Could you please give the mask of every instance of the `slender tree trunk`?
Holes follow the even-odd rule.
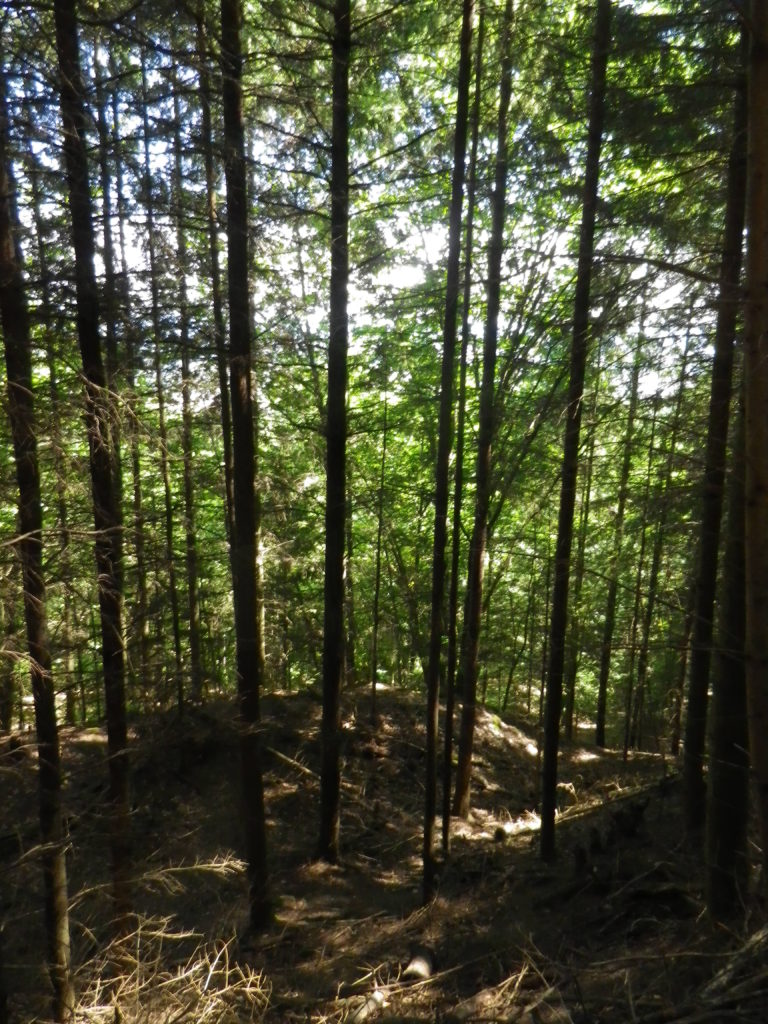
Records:
[[[149,102],[145,53],[142,53],[141,73],[142,81],[143,139],[145,205],[148,242],[153,338],[153,364],[157,402],[160,467],[164,499],[164,542],[166,567],[168,575],[168,599],[170,604],[174,658],[174,680],[179,711],[182,707],[182,696],[180,691],[182,671],[181,636],[180,613],[174,551],[173,501],[170,478],[165,391],[160,343],[163,332],[161,319],[155,214],[152,192],[151,151],[151,131],[149,119]]]
[[[262,533],[262,483],[260,473],[261,450],[260,445],[261,421],[261,408],[259,394],[259,389],[255,387],[252,394],[253,443],[254,491],[254,547],[255,555],[256,589],[257,641],[256,657],[258,661],[257,671],[261,690],[264,690],[268,682],[266,652],[266,618],[264,594],[264,567]],[[251,149],[248,153],[248,162],[253,172],[247,186],[256,195],[259,183],[255,180],[257,162]],[[250,272],[255,277],[259,274],[255,249],[250,255]],[[252,359],[258,361],[259,357],[259,349],[255,339],[251,340]],[[253,309],[249,314],[253,324]]]
[[[150,629],[148,603],[144,503],[142,486],[138,397],[136,390],[139,361],[137,332],[130,322],[126,327],[125,338],[126,346],[125,359],[126,387],[125,402],[127,413],[127,439],[130,449],[132,488],[132,534],[135,564],[135,602],[133,614],[134,634],[138,634],[138,690],[146,708],[155,697],[150,692],[151,681],[150,660]],[[123,184],[123,156],[120,138],[117,90],[112,93],[112,134],[116,142],[115,167],[115,180],[121,274],[120,281],[120,305],[123,312],[129,308],[129,271],[127,254],[126,227],[129,217]],[[110,64],[112,79],[117,77],[116,69]]]
[[[52,340],[48,339],[46,346],[47,363],[49,375],[49,393],[53,415],[52,435],[54,448],[54,470],[56,478],[56,491],[59,525],[59,547],[61,574],[63,580],[62,611],[60,646],[64,660],[64,684],[66,688],[66,725],[74,725],[76,720],[74,611],[73,592],[73,574],[70,555],[70,532],[64,468],[58,418],[62,406],[59,394],[56,363]]]
[[[665,532],[663,526],[658,525],[655,532],[647,590],[643,612],[641,639],[638,655],[636,684],[630,731],[629,746],[633,749],[642,749],[643,715],[647,685],[649,651],[650,647],[650,637],[653,621]]]
[[[449,244],[445,300],[438,437],[435,477],[435,511],[433,543],[429,644],[426,677],[427,704],[426,725],[425,811],[423,841],[423,899],[426,904],[435,894],[436,869],[433,842],[436,801],[438,721],[438,706],[442,640],[444,632],[443,611],[450,461],[457,316],[460,281],[460,257],[465,155],[467,143],[473,0],[463,0],[458,74],[456,120],[449,219]]]
[[[641,612],[643,577],[645,569],[650,497],[658,411],[661,396],[657,393],[654,397],[650,437],[648,448],[647,466],[642,506],[642,517],[640,527],[640,547],[636,562],[637,566],[635,578],[634,599],[630,628],[629,647],[629,665],[626,675],[624,737],[623,742],[623,755],[626,762],[630,745],[631,723],[634,693],[635,664],[637,648],[637,638]]]
[[[388,434],[388,369],[385,362],[384,368],[385,386],[382,441],[377,500],[377,528],[372,626],[371,665],[371,722],[374,726],[378,723],[377,706],[378,653],[379,647],[381,568],[382,545],[384,512],[384,495]]]
[[[86,118],[74,0],[55,0],[54,7],[64,159],[66,167],[75,259],[76,320],[86,391],[86,418],[96,537],[95,550],[97,567],[102,651],[107,719],[112,835],[113,891],[118,927],[125,927],[130,906],[130,821],[122,621],[121,517],[113,471],[114,462],[111,450],[109,400],[99,332],[99,307],[95,268],[95,247],[86,144]]]
[[[642,636],[638,657],[637,683],[629,743],[634,748],[642,748],[643,736],[643,713],[646,695],[651,631],[653,622],[664,543],[666,536],[666,526],[669,510],[672,475],[680,424],[688,357],[687,344],[681,368],[680,386],[677,397],[663,480],[661,496],[661,509],[656,528],[642,624]]]
[[[0,661],[0,731],[10,732],[13,726],[13,719],[15,696],[14,659],[4,656]],[[16,631],[14,602],[11,595],[6,592],[0,600],[0,642],[2,642],[4,654],[7,650],[9,639]]]
[[[200,631],[200,612],[198,590],[198,565],[195,514],[191,395],[189,312],[186,286],[187,244],[184,217],[182,150],[180,126],[181,112],[178,90],[178,81],[174,81],[174,178],[177,256],[179,269],[179,300],[182,409],[182,446],[183,454],[185,547],[188,603],[187,601],[191,695],[195,701],[201,700],[203,688]]]
[[[43,225],[42,206],[43,199],[38,164],[30,153],[29,170],[32,198],[32,213],[36,243],[41,295],[41,318],[46,327],[45,334],[46,361],[48,372],[48,391],[52,415],[51,426],[59,541],[60,575],[64,583],[61,634],[61,648],[64,652],[66,696],[66,720],[68,725],[75,725],[75,654],[73,632],[73,573],[70,556],[70,533],[63,445],[60,426],[64,407],[59,390],[57,361],[54,341],[55,333],[52,327],[54,322],[50,283],[51,278]],[[24,112],[29,124],[33,124],[31,110],[28,106]]]
[[[689,644],[692,628],[694,598],[694,583],[690,580],[686,588],[688,595],[682,633],[678,647],[679,652],[676,679],[672,691],[670,754],[675,759],[679,756],[682,733],[682,720],[683,696],[687,671]]]
[[[353,559],[354,553],[353,536],[352,495],[353,486],[351,469],[347,474],[347,488],[349,496],[346,503],[345,520],[346,551],[345,556],[345,617],[346,621],[345,638],[345,671],[344,676],[349,686],[355,686],[357,679],[356,650],[356,642],[357,638],[354,597],[355,591],[353,575]]]
[[[70,968],[70,944],[64,832],[62,817],[60,757],[46,610],[46,592],[43,571],[43,513],[36,439],[30,329],[22,269],[18,218],[8,142],[7,86],[4,68],[0,67],[0,309],[7,380],[8,409],[13,441],[18,491],[19,542],[18,546],[23,578],[24,607],[37,737],[39,772],[39,808],[44,882],[48,964],[54,991],[53,1014],[57,1022],[71,1021],[74,1015],[74,996]]]
[[[344,666],[344,558],[345,552],[347,411],[346,406],[348,330],[347,295],[349,276],[348,230],[349,212],[349,67],[351,55],[351,0],[335,0],[333,8],[332,65],[331,218],[330,333],[328,355],[328,385],[326,413],[327,465],[325,523],[325,554],[321,800],[321,815],[317,856],[334,863],[339,857],[340,776],[340,695]]]
[[[583,389],[589,338],[590,297],[601,149],[603,133],[607,62],[610,39],[612,7],[611,0],[597,0],[592,65],[591,93],[576,287],[570,373],[563,454],[562,473],[548,665],[542,781],[541,857],[551,859],[555,851],[555,814],[559,731],[561,711],[565,636],[567,624],[569,582]]]
[[[213,137],[210,96],[211,92],[208,68],[208,46],[205,33],[204,8],[201,3],[197,17],[197,39],[199,66],[204,164],[205,168],[207,224],[211,297],[213,313],[214,338],[220,398],[223,447],[227,538],[231,548],[233,533],[233,473],[232,430],[224,316],[223,312],[216,202]]]
[[[707,801],[707,862],[708,870],[707,903],[713,918],[724,920],[744,912],[748,875],[747,832],[749,813],[749,760],[744,651],[745,630],[744,483],[744,430],[743,407],[741,403],[737,416],[728,489],[728,506],[722,584],[722,599],[719,604],[718,629],[712,669],[712,702],[710,718],[710,750]]]
[[[262,530],[262,510],[260,468],[260,431],[261,415],[258,394],[253,395],[254,445],[254,474],[255,490],[254,499],[255,521],[254,539],[255,547],[256,585],[257,641],[258,676],[261,681],[262,691],[267,684],[266,637],[266,615],[264,595],[264,572]]]
[[[97,123],[99,146],[99,181],[101,192],[104,279],[102,313],[105,329],[105,366],[109,391],[109,411],[111,419],[111,449],[115,487],[115,500],[120,511],[121,523],[123,519],[123,472],[121,452],[122,428],[119,399],[122,389],[122,361],[118,341],[117,323],[120,312],[120,294],[118,289],[113,224],[112,176],[110,172],[109,150],[111,142],[107,100],[104,89],[103,72],[96,59],[94,50],[94,77],[96,85]],[[131,677],[131,658],[128,662],[129,684],[134,681]],[[116,117],[116,100],[112,113]],[[120,533],[122,565],[122,531]],[[135,687],[131,686],[129,692],[135,692]]]
[[[475,86],[471,115],[471,142],[467,189],[467,206],[460,354],[452,522],[451,563],[448,606],[448,639],[446,685],[446,701],[443,754],[442,850],[447,855],[450,850],[450,832],[454,714],[457,662],[457,630],[461,542],[461,517],[464,483],[467,355],[470,336],[470,314],[477,180],[480,114],[482,91],[482,66],[485,31],[485,7],[480,4],[474,67]]]
[[[595,428],[600,372],[600,353],[598,353],[598,370],[592,407],[591,423],[579,517],[579,525],[571,606],[572,610],[568,641],[567,657],[564,670],[564,688],[565,698],[563,716],[564,736],[569,742],[573,739],[577,674],[581,649],[582,632],[581,613],[581,598],[585,568],[587,539],[589,534],[590,514],[595,448]]]
[[[268,925],[272,915],[268,891],[266,828],[259,728],[261,687],[256,582],[256,526],[254,465],[255,457],[251,369],[251,337],[248,278],[248,214],[242,94],[242,55],[240,39],[241,9],[240,0],[221,0],[223,97],[228,224],[227,229],[230,332],[230,378],[233,437],[234,509],[233,582],[235,613],[237,677],[241,731],[241,778],[249,883],[250,924],[255,931]]]
[[[550,537],[548,533],[547,539],[545,576],[544,583],[545,597],[539,681],[539,693],[538,724],[539,730],[543,729],[544,723],[544,714],[547,667],[549,660],[549,648],[550,632],[547,627],[550,621],[551,591],[553,560]],[[542,754],[543,738],[539,746],[539,754]]]
[[[106,104],[101,70],[98,65],[93,69],[96,85],[97,121],[99,145],[99,182],[101,190],[102,220],[102,258],[104,265],[103,301],[101,311],[105,329],[105,365],[110,396],[109,409],[111,416],[111,427],[113,470],[116,491],[115,498],[118,506],[122,511],[122,469],[120,448],[121,440],[121,426],[117,399],[120,364],[116,323],[118,311],[118,298],[116,286],[115,255],[112,225],[112,181],[109,165],[109,151],[110,143]]]
[[[651,629],[653,621],[669,509],[673,470],[681,421],[688,365],[690,342],[690,335],[686,340],[680,371],[680,380],[673,416],[661,486],[661,509],[657,519],[642,624],[641,641],[638,654],[637,683],[632,718],[630,726],[629,745],[634,748],[641,746],[642,732],[642,713],[646,692]]]
[[[620,575],[625,513],[631,464],[634,427],[638,399],[640,366],[640,354],[638,349],[633,366],[630,387],[630,397],[624,439],[618,494],[618,503],[614,525],[613,547],[608,576],[608,587],[603,624],[597,706],[595,743],[599,747],[604,747],[606,743],[607,698],[613,647],[618,591]]]
[[[464,626],[466,641],[463,645],[463,660],[461,671],[463,700],[453,813],[465,819],[469,814],[472,753],[475,723],[479,641],[483,595],[483,560],[486,548],[488,514],[491,489],[491,452],[495,431],[495,375],[498,338],[498,324],[501,296],[501,276],[506,206],[506,188],[508,164],[508,137],[507,122],[511,92],[512,57],[511,42],[513,9],[511,0],[507,0],[504,13],[501,78],[497,133],[497,147],[494,189],[491,200],[492,221],[488,252],[488,270],[486,314],[483,355],[483,372],[480,399],[474,522],[469,551],[466,611]]]
[[[763,859],[763,886],[768,890],[768,417],[768,236],[768,4],[761,0],[753,0],[750,14],[751,44],[748,67],[747,226],[745,326],[746,503],[745,521],[746,599],[746,674],[751,762],[756,795],[756,805]]]
[[[289,694],[291,691],[290,632],[290,622],[285,608],[283,608],[281,620],[282,644],[281,668],[282,674],[283,687]]]
[[[484,631],[486,636],[489,634],[490,608],[494,587],[492,585],[487,587],[481,603],[481,614],[482,620],[481,631]],[[487,576],[492,581],[493,559],[494,550],[492,544],[492,534],[487,530],[486,543]],[[484,709],[487,705],[487,690],[489,678],[489,672],[487,662],[483,667],[480,703]]]
[[[747,117],[745,84],[741,83],[735,97],[733,137],[729,161],[723,247],[720,268],[717,320],[715,335],[702,497],[699,554],[692,633],[683,768],[685,823],[689,835],[704,827],[706,804],[706,783],[704,775],[704,755],[711,652],[726,460],[734,346],[740,294],[746,177],[746,137]],[[744,29],[742,47],[746,50],[746,33]]]
[[[77,672],[81,702],[83,723],[88,721],[88,697],[86,683],[86,677],[82,647],[78,647],[77,654]],[[97,685],[95,692],[96,712],[95,721],[100,723],[102,720],[102,714],[100,694],[100,689]],[[89,617],[90,621],[89,623],[90,629],[89,636],[95,636],[96,632],[95,623],[95,616],[91,608]]]

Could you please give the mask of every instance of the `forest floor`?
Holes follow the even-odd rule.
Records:
[[[539,858],[536,806],[540,768],[534,732],[479,710],[470,820],[451,822],[451,855],[442,865],[437,899],[421,906],[424,734],[422,702],[416,695],[384,690],[378,693],[379,725],[369,723],[369,695],[360,691],[344,699],[342,860],[338,867],[312,862],[318,827],[320,701],[312,692],[266,696],[263,702],[267,811],[275,917],[273,928],[258,938],[248,934],[244,869],[237,797],[237,735],[231,702],[216,701],[177,718],[172,712],[138,719],[132,726],[136,928],[130,936],[110,945],[108,863],[104,813],[106,794],[105,736],[100,728],[61,730],[69,828],[73,955],[77,971],[78,1021],[179,1024],[198,1022],[407,1022],[512,1021],[524,1024],[690,1024],[768,1021],[768,931],[753,912],[741,932],[714,925],[705,914],[699,858],[683,842],[676,768],[655,755],[599,751],[587,743],[562,748],[557,859],[545,865]],[[4,956],[2,972],[11,1024],[45,1020],[50,992],[43,961],[42,884],[36,837],[36,774],[31,735],[25,749],[0,741],[0,867]]]

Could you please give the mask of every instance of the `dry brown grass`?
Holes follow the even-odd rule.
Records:
[[[452,850],[441,871],[439,897],[427,907],[420,906],[423,751],[422,706],[417,695],[381,692],[379,726],[368,723],[367,695],[349,694],[345,703],[341,865],[312,863],[317,826],[320,704],[307,693],[265,698],[266,794],[275,922],[266,935],[248,935],[237,787],[237,733],[231,702],[216,702],[179,720],[162,714],[136,722],[132,737],[136,926],[128,937],[111,940],[104,750],[100,730],[66,730],[63,737],[71,847],[72,929],[80,1021],[125,1024],[264,1021],[268,1024],[317,1024],[321,1022],[514,1021],[524,1024],[592,1024],[736,1021],[765,1024],[766,969],[754,959],[725,985],[707,988],[744,938],[712,927],[704,915],[698,858],[681,844],[677,787],[659,756],[635,755],[625,765],[619,753],[566,745],[562,755],[563,806],[558,825],[559,858],[542,865],[537,852],[539,763],[533,732],[480,711],[472,813],[467,821],[452,823]],[[5,763],[0,749],[0,798],[6,811],[5,846],[0,851],[11,1021],[20,1024],[44,1020],[48,1005],[35,818],[35,758]],[[435,965],[429,977],[410,979],[403,970],[418,949],[429,949]]]
[[[174,965],[179,949],[187,945],[193,934],[175,931],[170,919],[141,919],[131,933],[113,941],[102,952],[84,965],[79,974],[78,1021],[131,1024],[239,1024],[262,1019],[269,1004],[270,988],[262,973],[239,962],[233,954],[237,944],[235,936],[197,945],[184,962]]]

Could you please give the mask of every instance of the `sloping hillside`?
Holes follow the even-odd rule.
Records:
[[[137,931],[116,947],[108,946],[108,862],[103,815],[106,791],[105,742],[100,729],[64,731],[73,933],[82,1020],[163,1021],[480,1020],[539,1021],[760,1021],[768,996],[763,937],[743,956],[738,982],[713,983],[727,952],[743,948],[740,938],[714,929],[705,918],[695,862],[682,844],[676,775],[656,755],[633,755],[625,764],[618,753],[574,745],[563,750],[558,859],[542,865],[537,848],[538,757],[534,734],[481,710],[470,820],[452,822],[452,853],[442,867],[439,896],[429,907],[420,907],[424,753],[422,703],[416,695],[384,690],[378,697],[380,723],[369,725],[367,693],[348,696],[344,709],[343,862],[336,867],[311,862],[317,827],[320,703],[312,693],[267,696],[263,704],[275,927],[261,938],[245,935],[245,886],[236,795],[237,735],[231,704],[218,701],[178,719],[170,713],[135,722],[132,732]],[[11,1021],[42,1019],[47,1009],[40,869],[34,851],[36,802],[34,756],[4,742],[0,790],[5,812],[1,844],[6,977]]]

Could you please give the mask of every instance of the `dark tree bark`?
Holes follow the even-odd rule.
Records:
[[[4,656],[0,661],[0,730],[9,733],[13,726],[13,718],[16,689],[14,673],[14,659]],[[7,648],[8,640],[16,631],[14,600],[11,594],[5,593],[0,601],[0,636],[4,653]]]
[[[586,562],[586,549],[589,533],[596,437],[595,430],[600,373],[600,353],[598,352],[597,371],[591,415],[591,423],[580,506],[578,531],[571,604],[572,611],[568,634],[567,657],[564,668],[564,694],[563,727],[565,739],[569,741],[573,739],[577,677],[582,638],[582,593]]]
[[[643,511],[642,538],[633,619],[631,659],[628,693],[633,698],[627,702],[626,712],[624,756],[626,760],[628,749],[640,746],[642,741],[642,724],[647,680],[650,640],[668,518],[674,465],[681,426],[690,352],[691,339],[689,334],[682,357],[678,390],[666,445],[666,457],[660,481],[659,508],[656,513],[650,567],[645,588],[645,601],[641,602],[640,593],[645,555],[646,532],[649,524],[650,499],[650,479],[654,437],[653,431],[649,451],[648,473]],[[632,685],[635,655],[637,659],[636,683]],[[640,632],[640,644],[636,644],[638,628]],[[655,408],[653,427],[655,432],[656,414]]]
[[[744,655],[745,630],[744,473],[744,420],[742,406],[737,414],[728,488],[728,506],[718,627],[712,667],[712,693],[707,800],[707,862],[708,870],[707,901],[709,912],[715,919],[724,920],[743,914],[747,893],[748,869],[747,830],[749,814],[749,754]]]
[[[248,216],[244,130],[242,102],[242,55],[240,39],[241,9],[240,0],[221,0],[223,98],[227,203],[228,283],[230,326],[230,393],[233,434],[234,505],[233,586],[235,613],[237,679],[241,730],[240,748],[243,807],[248,866],[250,925],[255,931],[268,925],[272,915],[268,886],[266,829],[259,729],[261,688],[256,583],[256,528],[254,462],[255,455],[251,371],[251,338],[248,279]]]
[[[462,318],[457,406],[456,442],[452,518],[451,563],[448,605],[448,633],[443,754],[442,848],[445,855],[450,851],[450,831],[454,718],[457,664],[457,631],[462,523],[461,518],[464,484],[464,470],[467,356],[470,336],[470,313],[477,182],[477,174],[485,21],[485,10],[482,4],[479,11],[474,67],[475,89],[470,117],[472,134],[467,185],[467,207],[465,248],[463,266]]]
[[[223,448],[227,538],[230,544],[230,554],[234,527],[234,518],[232,432],[224,316],[223,312],[216,201],[210,79],[208,68],[208,47],[205,30],[204,9],[201,3],[197,17],[197,35],[198,57],[200,64],[200,96],[202,119],[202,134],[206,189],[206,204],[210,281],[214,335],[220,399]]]
[[[199,603],[197,541],[195,515],[192,426],[189,320],[189,308],[184,269],[187,265],[187,243],[184,222],[184,208],[181,127],[181,110],[178,92],[178,81],[174,81],[174,181],[177,255],[179,269],[179,312],[182,406],[182,445],[183,457],[185,553],[188,597],[187,601],[191,695],[194,701],[201,700],[203,687],[200,632],[200,608]]]
[[[741,298],[740,289],[746,181],[746,139],[747,119],[745,82],[735,93],[733,137],[729,159],[724,236],[720,268],[717,320],[715,332],[701,510],[698,568],[693,615],[683,767],[685,822],[689,835],[705,826],[706,784],[704,774],[704,755],[713,624],[725,474],[727,442],[737,315]],[[743,48],[747,49],[745,31]]]
[[[326,411],[327,473],[326,478],[324,624],[322,673],[323,689],[321,788],[321,813],[317,856],[335,863],[339,856],[340,779],[340,697],[344,668],[344,565],[345,553],[347,412],[346,405],[348,328],[347,295],[349,276],[348,232],[349,210],[349,67],[351,55],[351,0],[336,0],[333,7],[331,176],[330,189],[331,217],[330,332],[328,354],[328,386]]]
[[[152,188],[151,153],[151,133],[146,62],[146,54],[142,52],[141,72],[142,87],[144,183],[150,278],[151,310],[153,340],[152,349],[157,405],[160,465],[164,499],[164,542],[166,566],[168,577],[168,596],[170,604],[174,660],[174,678],[179,713],[183,708],[182,678],[181,624],[174,550],[174,528],[173,503],[169,464],[165,390],[160,343],[163,332],[161,318],[155,213]]]
[[[679,403],[678,412],[675,418],[661,496],[661,512],[656,525],[649,572],[643,609],[641,639],[638,654],[636,687],[630,726],[629,745],[632,749],[642,748],[642,739],[643,713],[646,695],[651,632],[653,623],[664,544],[666,537],[666,526],[669,507],[672,463],[675,452],[679,422]],[[678,404],[682,397],[682,385],[678,400]]]
[[[128,322],[125,333],[125,357],[126,393],[124,397],[127,409],[127,439],[130,449],[132,488],[131,512],[136,581],[135,586],[135,604],[132,612],[133,632],[138,635],[137,677],[135,690],[146,706],[151,706],[155,696],[151,691],[150,650],[151,646],[147,578],[144,501],[141,473],[140,434],[139,415],[136,382],[139,360],[137,330]],[[120,309],[128,311],[130,301],[126,230],[129,217],[124,186],[123,153],[120,141],[120,128],[117,90],[113,90],[111,99],[112,115],[112,134],[115,141],[115,184],[120,255]],[[112,61],[110,71],[113,80],[117,78],[117,71]]]
[[[46,361],[48,372],[48,391],[51,413],[51,435],[54,467],[59,546],[59,574],[64,583],[60,645],[65,661],[64,681],[66,688],[66,720],[68,725],[75,724],[75,658],[73,634],[74,618],[73,584],[74,578],[70,553],[70,530],[64,452],[60,428],[63,406],[59,386],[53,310],[51,294],[51,279],[42,212],[43,196],[38,163],[30,152],[28,166],[32,197],[32,210],[40,283],[40,310],[42,322],[49,327],[45,332]],[[29,125],[33,123],[31,109],[26,103],[24,113]]]
[[[639,350],[633,365],[630,389],[630,398],[625,431],[618,494],[618,502],[614,526],[613,547],[608,575],[608,588],[603,623],[598,690],[595,743],[599,747],[604,747],[606,742],[606,723],[608,687],[613,649],[613,643],[620,572],[620,564],[623,541],[624,520],[632,458],[632,447],[639,386],[640,366]]]
[[[564,739],[569,742],[573,740],[576,697],[576,685],[580,659],[583,627],[582,622],[581,598],[586,562],[586,546],[588,534],[594,460],[594,434],[589,443],[579,513],[579,522],[577,534],[577,545],[571,601],[571,613],[568,631],[567,651],[564,666],[564,701],[562,717]]]
[[[111,816],[113,891],[118,927],[126,927],[130,905],[130,820],[122,622],[121,516],[114,476],[108,389],[99,333],[99,305],[95,269],[95,245],[86,142],[86,118],[74,0],[55,0],[54,6],[63,142],[75,260],[76,322],[85,384],[86,420],[96,539],[95,543],[108,740]]]
[[[23,278],[18,219],[8,140],[7,84],[4,70],[0,65],[0,310],[7,379],[8,410],[13,441],[18,491],[19,555],[22,569],[24,610],[37,735],[39,771],[39,812],[44,882],[48,967],[54,991],[53,1014],[56,1021],[70,1021],[74,1015],[74,996],[70,968],[70,945],[65,844],[62,815],[60,759],[53,678],[47,626],[45,582],[43,572],[43,511],[37,450],[32,371],[30,326]]]
[[[611,0],[597,0],[592,65],[591,92],[577,272],[569,383],[566,416],[551,622],[547,679],[542,777],[541,857],[551,859],[555,849],[555,814],[559,731],[562,703],[563,668],[568,608],[568,596],[583,390],[589,339],[589,316],[595,227],[605,102],[607,61],[610,42],[612,7]]]
[[[768,890],[768,417],[768,235],[768,5],[762,0],[753,0],[749,22],[751,41],[748,67],[747,226],[746,289],[744,312],[746,457],[745,536],[746,588],[746,672],[751,762],[763,865],[763,887]]]
[[[634,699],[634,689],[637,642],[641,612],[643,578],[645,571],[650,500],[657,421],[661,395],[657,393],[654,397],[650,436],[648,445],[646,475],[643,496],[640,529],[640,548],[635,560],[636,566],[633,608],[630,627],[629,646],[629,666],[627,672],[625,695],[625,711],[623,749],[624,759],[627,759],[630,741],[632,714]]]
[[[433,541],[429,644],[426,675],[427,706],[426,713],[426,752],[425,809],[423,843],[423,898],[426,903],[434,897],[437,866],[433,848],[434,822],[436,809],[438,706],[442,640],[444,635],[443,608],[445,577],[450,454],[452,443],[452,419],[457,317],[460,282],[460,257],[465,155],[467,146],[473,0],[463,0],[457,91],[457,99],[449,221],[449,245],[445,299],[437,454],[435,476],[435,512]]]
[[[120,362],[116,324],[118,311],[118,297],[116,285],[115,251],[112,226],[113,207],[112,200],[112,179],[109,163],[109,153],[110,143],[105,92],[101,69],[97,66],[94,70],[96,86],[97,123],[99,144],[99,182],[101,190],[102,240],[102,258],[104,265],[104,281],[101,314],[105,331],[105,365],[110,396],[109,409],[111,417],[111,451],[113,462],[113,476],[116,491],[115,498],[118,507],[122,508],[122,470],[120,446],[121,442],[120,418],[116,398],[119,387]]]
[[[492,221],[488,252],[488,276],[486,288],[486,317],[484,335],[482,381],[480,397],[474,520],[469,552],[466,608],[461,673],[463,699],[453,812],[464,819],[469,814],[472,753],[476,713],[477,666],[483,597],[483,559],[486,548],[487,525],[491,488],[491,452],[495,431],[495,379],[506,202],[506,188],[508,164],[508,134],[507,123],[511,92],[512,56],[511,52],[512,2],[506,0],[501,50],[501,77],[497,132],[497,146],[494,188],[491,199]]]

